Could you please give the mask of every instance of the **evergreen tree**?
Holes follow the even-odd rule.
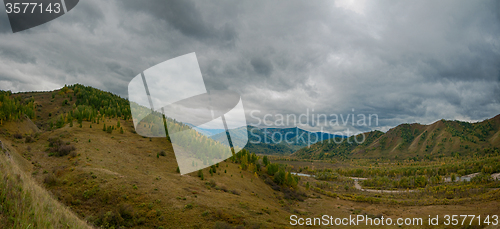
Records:
[[[268,157],[266,156],[263,157],[263,163],[265,167],[266,165],[266,168],[269,163]]]
[[[205,180],[204,179],[203,171],[202,170],[198,170],[198,177],[202,178],[201,179],[201,180]]]

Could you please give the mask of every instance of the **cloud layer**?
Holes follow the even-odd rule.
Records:
[[[440,119],[480,120],[500,114],[500,3],[496,1],[352,1],[348,0],[328,1],[222,1],[212,2],[177,0],[179,1],[83,0],[67,14],[55,20],[23,32],[12,34],[5,11],[0,10],[0,89],[16,91],[53,90],[66,84],[83,83],[127,97],[128,82],[142,71],[163,61],[195,51],[208,90],[227,89],[240,92],[246,111],[261,110],[260,114],[301,114],[314,109],[314,113],[335,114],[378,114],[380,126],[359,129],[386,129],[404,122],[430,123]],[[248,115],[249,123],[256,122]]]

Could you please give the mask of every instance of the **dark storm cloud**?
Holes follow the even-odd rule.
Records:
[[[272,63],[269,60],[260,58],[256,57],[258,58],[252,58],[252,60],[250,62],[253,68],[256,73],[261,75],[268,76],[272,73],[273,67]]]
[[[2,47],[0,51],[0,56],[1,54],[2,58],[8,59],[15,62],[27,64],[27,63],[36,64],[36,59],[31,53],[27,52],[27,50],[19,48],[9,47],[4,47],[6,46]]]
[[[193,1],[183,0],[172,0],[168,1],[160,0],[156,0],[144,2],[132,0],[128,0],[124,1],[120,1],[126,9],[133,13],[140,12],[151,15],[156,19],[165,21],[188,37],[192,37],[201,40],[211,39],[212,40],[218,40],[224,42],[232,42],[237,36],[234,28],[228,22],[218,27],[216,27],[212,24],[204,19],[200,10]]]
[[[260,118],[265,114],[302,114],[313,109],[316,114],[378,114],[379,126],[355,128],[359,130],[378,129],[385,130],[405,122],[431,123],[440,119],[481,120],[500,113],[500,3],[496,1],[351,1],[347,0],[327,1],[219,1],[215,2],[195,1],[155,1],[115,0],[109,1],[83,0],[70,12],[53,21],[18,34],[11,34],[6,15],[0,14],[0,88],[14,91],[37,90],[51,90],[66,84],[81,83],[126,96],[128,82],[140,72],[166,60],[195,51],[208,90],[233,90],[240,93],[246,110],[260,110]]]

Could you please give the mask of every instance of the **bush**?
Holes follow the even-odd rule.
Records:
[[[71,145],[68,144],[70,143],[64,142],[58,138],[49,138],[49,147],[52,147],[50,151],[54,153],[54,155],[59,157],[64,156],[69,154],[73,151],[76,150],[75,146]]]
[[[57,138],[49,138],[48,140],[49,144],[49,147],[58,147],[62,145],[63,145],[63,141],[61,139]]]
[[[208,185],[213,188],[216,186],[216,182],[213,180],[209,180],[211,181],[207,182]]]
[[[49,186],[52,186],[57,185],[58,181],[57,183],[57,178],[51,173],[50,173],[46,175],[43,181],[43,182]]]
[[[30,143],[34,142],[34,140],[31,136],[27,136],[25,140],[25,143]]]
[[[166,152],[163,150],[159,152],[159,155],[162,156],[166,156]]]
[[[204,177],[203,172],[204,171],[200,170],[198,172],[198,177],[202,178],[200,179],[203,180],[204,180]]]
[[[15,133],[14,135],[13,133],[13,137],[16,139],[21,139],[24,137],[19,133]]]
[[[235,189],[234,189],[230,191],[232,192],[231,193],[236,195],[240,195],[241,193]]]
[[[132,206],[128,204],[122,204],[118,206],[118,211],[120,215],[123,219],[133,219],[135,216],[135,212]]]
[[[287,188],[285,188],[283,189],[284,197],[285,199],[289,199],[294,200],[304,201],[304,200],[307,195],[305,193],[299,192],[295,190]]]
[[[65,146],[60,146],[55,154],[57,156],[63,156],[67,155],[71,152],[75,150],[76,150],[75,146],[69,145],[63,145]]]
[[[280,186],[275,183],[274,182],[273,180],[268,177],[265,178],[265,183],[269,185],[270,185],[273,190],[279,191],[281,190]]]

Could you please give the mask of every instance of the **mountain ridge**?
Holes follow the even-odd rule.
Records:
[[[307,148],[301,149],[292,155],[304,159],[318,159],[335,158],[340,159],[373,158],[427,160],[437,157],[460,155],[470,155],[476,153],[486,153],[490,151],[497,151],[500,146],[500,114],[493,117],[479,122],[473,123],[454,120],[454,121],[442,119],[428,125],[413,123],[412,124],[404,123],[390,129],[385,133],[380,132],[375,135],[371,132],[363,133],[367,138],[372,138],[368,143],[358,144],[355,143],[351,144],[344,143],[335,145],[326,141],[317,143]]]
[[[262,128],[250,125],[237,128],[232,130],[232,134],[240,135],[240,136],[246,132],[248,138],[248,142],[245,149],[258,154],[270,154],[287,155],[292,153],[299,149],[307,146],[320,140],[327,139],[334,137],[344,137],[322,132],[311,132],[297,127],[287,128]],[[226,136],[225,132],[210,136],[210,138],[223,143]],[[236,145],[243,145],[243,142],[237,142]],[[239,137],[236,139],[244,139]]]

